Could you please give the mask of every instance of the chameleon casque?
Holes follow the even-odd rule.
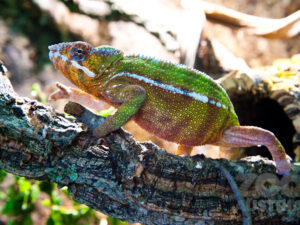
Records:
[[[149,57],[136,55],[124,55],[121,50],[108,46],[100,46],[95,48],[86,42],[76,42],[62,43],[49,46],[49,57],[59,71],[81,90],[69,87],[57,83],[59,90],[51,95],[52,100],[66,98],[95,109],[98,101],[103,100],[102,106],[112,105],[118,109],[114,114],[106,118],[103,124],[94,130],[94,136],[102,137],[124,125],[128,120],[132,119],[145,130],[163,139],[180,144],[179,145],[176,155],[189,154],[193,147],[206,144],[212,144],[225,147],[244,147],[260,145],[265,145],[270,151],[275,162],[278,174],[287,174],[291,168],[290,159],[279,141],[272,132],[253,126],[240,126],[233,106],[225,90],[211,78],[204,73],[187,66]]]

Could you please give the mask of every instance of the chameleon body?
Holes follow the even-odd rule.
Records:
[[[136,123],[149,132],[161,138],[179,144],[180,153],[189,153],[192,146],[207,144],[214,144],[231,147],[246,146],[264,144],[264,137],[258,140],[256,136],[262,136],[266,130],[260,128],[239,126],[239,122],[233,106],[225,90],[207,75],[187,66],[140,55],[124,55],[122,51],[109,46],[102,46],[95,48],[85,42],[70,42],[50,46],[49,56],[56,68],[60,70],[67,78],[83,91],[118,108],[117,112],[109,118],[93,132],[97,136],[103,136],[125,124],[129,119],[133,119]],[[288,171],[290,166],[289,161],[280,143],[271,132],[274,137],[267,138],[265,146],[271,145],[275,150],[269,148],[277,164],[278,171],[284,173]]]

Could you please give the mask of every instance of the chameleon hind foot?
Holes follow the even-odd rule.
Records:
[[[185,157],[186,156],[190,156],[191,153],[193,149],[193,146],[181,145],[179,145],[176,152],[176,155],[180,155]]]
[[[236,160],[240,158],[243,152],[239,148],[235,147],[219,146],[219,158],[224,158],[230,160]]]
[[[286,153],[283,147],[279,141],[272,132],[263,129],[258,127],[250,126],[234,126],[225,130],[222,135],[222,138],[217,144],[221,146],[234,147],[246,147],[262,145],[266,146],[270,152],[276,165],[277,173],[282,174],[288,174],[291,168],[291,159]]]
[[[110,105],[103,101],[99,99],[98,99],[91,95],[85,92],[78,89],[66,86],[58,82],[56,84],[58,90],[52,93],[49,97],[50,100],[54,100],[67,99],[67,100],[72,101],[84,106],[97,112],[110,107]]]

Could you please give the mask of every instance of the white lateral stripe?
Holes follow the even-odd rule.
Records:
[[[116,77],[126,76],[132,78],[142,81],[143,81],[151,85],[152,86],[153,85],[162,88],[175,94],[181,94],[192,98],[198,101],[200,101],[204,103],[209,103],[213,105],[215,105],[215,101],[213,100],[208,100],[210,99],[206,96],[195,92],[188,91],[180,88],[177,88],[173,86],[168,84],[164,84],[146,77],[145,77],[135,74],[125,72],[121,72],[111,77],[110,80]],[[217,107],[221,107],[221,103],[220,102],[216,102]]]
[[[75,61],[73,60],[71,60],[71,64],[75,67],[79,69],[82,69],[87,76],[88,74],[88,76],[93,78],[94,77],[96,76],[95,73],[94,73],[84,66],[82,66]]]

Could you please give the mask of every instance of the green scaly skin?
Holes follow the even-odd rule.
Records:
[[[54,58],[52,55],[51,59],[57,68],[62,71],[65,76],[83,90],[119,108],[117,114],[120,114],[107,121],[98,131],[98,136],[103,136],[112,131],[122,126],[132,117],[134,121],[147,131],[166,140],[181,144],[194,146],[204,144],[213,143],[219,140],[223,131],[227,128],[234,125],[239,125],[237,116],[225,90],[208,76],[201,72],[185,66],[142,56],[123,56],[122,52],[118,50],[107,46],[101,47],[95,49],[86,43],[78,42],[77,45],[86,50],[85,55],[89,55],[83,60],[78,60],[79,63],[95,74],[94,78],[87,76],[84,71],[73,66],[69,61],[74,60],[70,54],[70,49],[74,44],[64,43],[56,46],[60,55],[66,56],[65,62],[61,56]],[[200,101],[190,96],[170,90],[158,85],[161,84],[167,84],[170,88],[174,87],[184,93],[200,93],[204,100]],[[147,78],[147,80],[138,79],[130,76],[132,74]],[[134,99],[130,104],[126,101],[129,95]],[[216,105],[218,102],[225,107],[219,107]]]
[[[244,147],[256,145],[266,145],[275,160],[278,173],[287,173],[290,169],[290,159],[285,153],[284,148],[272,133],[261,128],[248,126],[239,126],[239,122],[231,102],[225,90],[207,75],[195,69],[182,65],[149,57],[134,55],[124,56],[123,52],[110,46],[102,46],[95,48],[85,42],[70,42],[50,46],[49,57],[56,67],[72,82],[83,91],[118,108],[115,114],[107,118],[99,127],[94,130],[94,134],[99,137],[103,136],[123,126],[128,120],[133,119],[136,123],[149,132],[161,138],[180,144],[177,153],[189,153],[194,145],[213,144],[228,147]],[[74,96],[88,96],[81,91],[76,90]],[[61,90],[63,86],[58,86]]]

